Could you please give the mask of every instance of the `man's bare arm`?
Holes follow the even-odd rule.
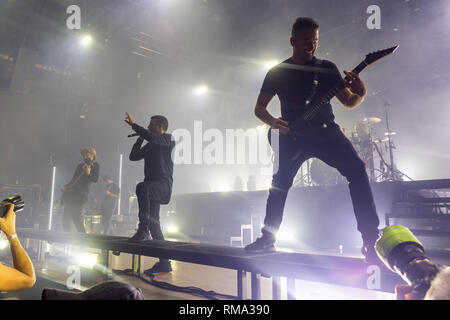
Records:
[[[108,190],[107,189],[106,194],[112,197],[118,199],[116,200],[120,199],[120,194],[115,194],[111,192]]]
[[[27,253],[17,237],[10,239],[10,246],[13,259],[14,268],[13,268],[0,264],[0,291],[8,291],[28,288],[33,286],[36,280],[32,262]],[[16,235],[15,224],[15,218],[14,205],[10,204],[5,204],[8,210],[4,218],[0,218],[0,228],[8,238],[9,237]]]
[[[260,92],[259,96],[258,96],[256,104],[254,110],[255,115],[263,122],[270,126],[273,121],[274,117],[267,111],[267,106],[274,96],[274,95],[268,93]]]
[[[282,134],[287,133],[289,130],[288,126],[288,122],[274,117],[267,111],[267,107],[274,95],[264,92],[260,92],[254,110],[255,115],[263,122],[276,129],[279,129]]]
[[[364,100],[365,95],[362,97],[356,94],[351,92],[349,88],[345,88],[336,95],[338,99],[346,108],[350,109],[354,109],[360,105]]]
[[[358,74],[352,72],[348,72],[344,71],[348,79],[347,84],[348,87],[340,91],[336,96],[343,105],[349,109],[353,109],[360,105],[364,100],[367,93],[367,90],[363,81],[359,78]]]

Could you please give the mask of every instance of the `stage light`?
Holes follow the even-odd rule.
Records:
[[[53,212],[54,200],[55,180],[56,172],[56,168],[57,167],[53,166],[52,171],[51,194],[50,197],[49,216],[48,226],[48,230],[51,231],[52,225]],[[46,243],[46,247],[45,251],[48,252],[50,252],[50,245],[47,241]]]
[[[225,185],[219,185],[221,186],[217,186],[215,190],[217,192],[230,192],[231,190],[231,188],[229,186]]]
[[[180,230],[179,229],[177,226],[171,225],[169,225],[167,229],[169,233],[176,233]]]
[[[55,184],[56,168],[57,167],[53,166],[52,171],[51,189],[50,202],[49,213],[48,230],[50,231],[52,227],[53,208],[54,204],[54,196]]]
[[[207,90],[208,92],[208,87],[204,85],[200,86],[199,86],[195,88],[194,93],[197,95],[202,95],[206,94]]]
[[[263,130],[269,127],[266,125],[260,125],[255,128],[258,130]]]
[[[119,196],[117,210],[117,215],[120,215],[121,198],[122,182],[122,168],[123,158],[123,154],[120,154],[119,161],[119,180],[118,184],[119,190]]]
[[[97,262],[98,254],[90,253],[84,252],[86,253],[82,253],[76,256],[78,264],[81,266],[89,268],[92,268]]]
[[[266,69],[270,69],[277,65],[278,63],[279,65],[279,61],[277,60],[272,60],[264,62],[264,66]]]
[[[291,242],[296,240],[294,234],[294,233],[289,230],[285,229],[283,229],[279,231],[276,236],[277,240],[282,241]]]
[[[81,42],[81,44],[85,47],[87,47],[91,43],[93,39],[92,36],[88,35],[83,35],[80,42]]]

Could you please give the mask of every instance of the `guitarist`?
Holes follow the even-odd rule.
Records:
[[[89,187],[92,182],[96,183],[98,181],[99,173],[99,165],[96,161],[96,152],[94,148],[85,148],[80,151],[84,161],[78,165],[70,182],[61,188],[62,194],[61,202],[64,206],[63,223],[63,228],[65,232],[71,232],[71,221],[74,224],[78,232],[85,233],[84,226],[82,220],[82,214],[83,208],[88,199]]]
[[[368,262],[378,261],[373,245],[378,237],[378,228],[379,222],[364,163],[358,156],[352,145],[335,122],[331,104],[326,105],[311,122],[312,126],[318,128],[317,135],[320,141],[302,137],[294,138],[289,136],[290,124],[302,114],[307,103],[311,98],[325,93],[342,78],[335,64],[329,61],[317,59],[314,54],[318,46],[319,32],[319,24],[311,18],[300,17],[294,23],[290,40],[293,50],[292,56],[270,70],[265,77],[254,111],[259,119],[279,131],[279,150],[275,150],[275,163],[279,164],[274,173],[266,207],[266,214],[261,237],[246,247],[246,251],[255,253],[275,251],[275,237],[281,223],[286,198],[295,176],[302,163],[312,157],[318,158],[336,169],[347,178],[358,227],[363,239],[363,246],[361,250]],[[363,102],[367,92],[365,85],[356,73],[344,71],[348,79],[345,88],[336,95],[339,101],[348,109],[354,109]],[[281,103],[281,118],[277,119],[266,110],[274,95],[278,95]],[[302,146],[301,151],[290,144],[288,138],[301,140]]]

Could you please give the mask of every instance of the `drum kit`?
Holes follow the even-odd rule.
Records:
[[[393,150],[395,146],[393,142],[393,138],[397,133],[388,130],[381,136],[377,136],[375,132],[375,125],[380,124],[382,119],[374,117],[367,117],[356,121],[353,129],[341,128],[341,130],[351,142],[363,162],[365,163],[368,176],[371,182],[394,181],[403,179],[401,173],[396,170],[393,158]],[[294,185],[334,185],[346,182],[346,179],[335,169],[327,165],[319,159],[315,158],[306,162],[299,171],[294,183]],[[384,159],[389,155],[389,163]]]
[[[354,126],[354,130],[351,134],[349,138],[358,154],[365,164],[368,175],[370,181],[375,182],[385,181],[390,179],[391,173],[390,171],[391,165],[387,164],[384,158],[388,151],[392,156],[392,151],[395,147],[393,143],[392,138],[397,132],[386,131],[383,136],[376,136],[374,126],[382,122],[381,118],[371,117],[368,118],[364,118],[356,122]],[[379,159],[378,168],[375,164],[375,157],[378,156]]]

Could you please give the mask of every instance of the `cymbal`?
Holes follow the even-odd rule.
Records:
[[[359,121],[361,122],[369,125],[379,123],[382,121],[380,118],[372,117],[366,117]]]

